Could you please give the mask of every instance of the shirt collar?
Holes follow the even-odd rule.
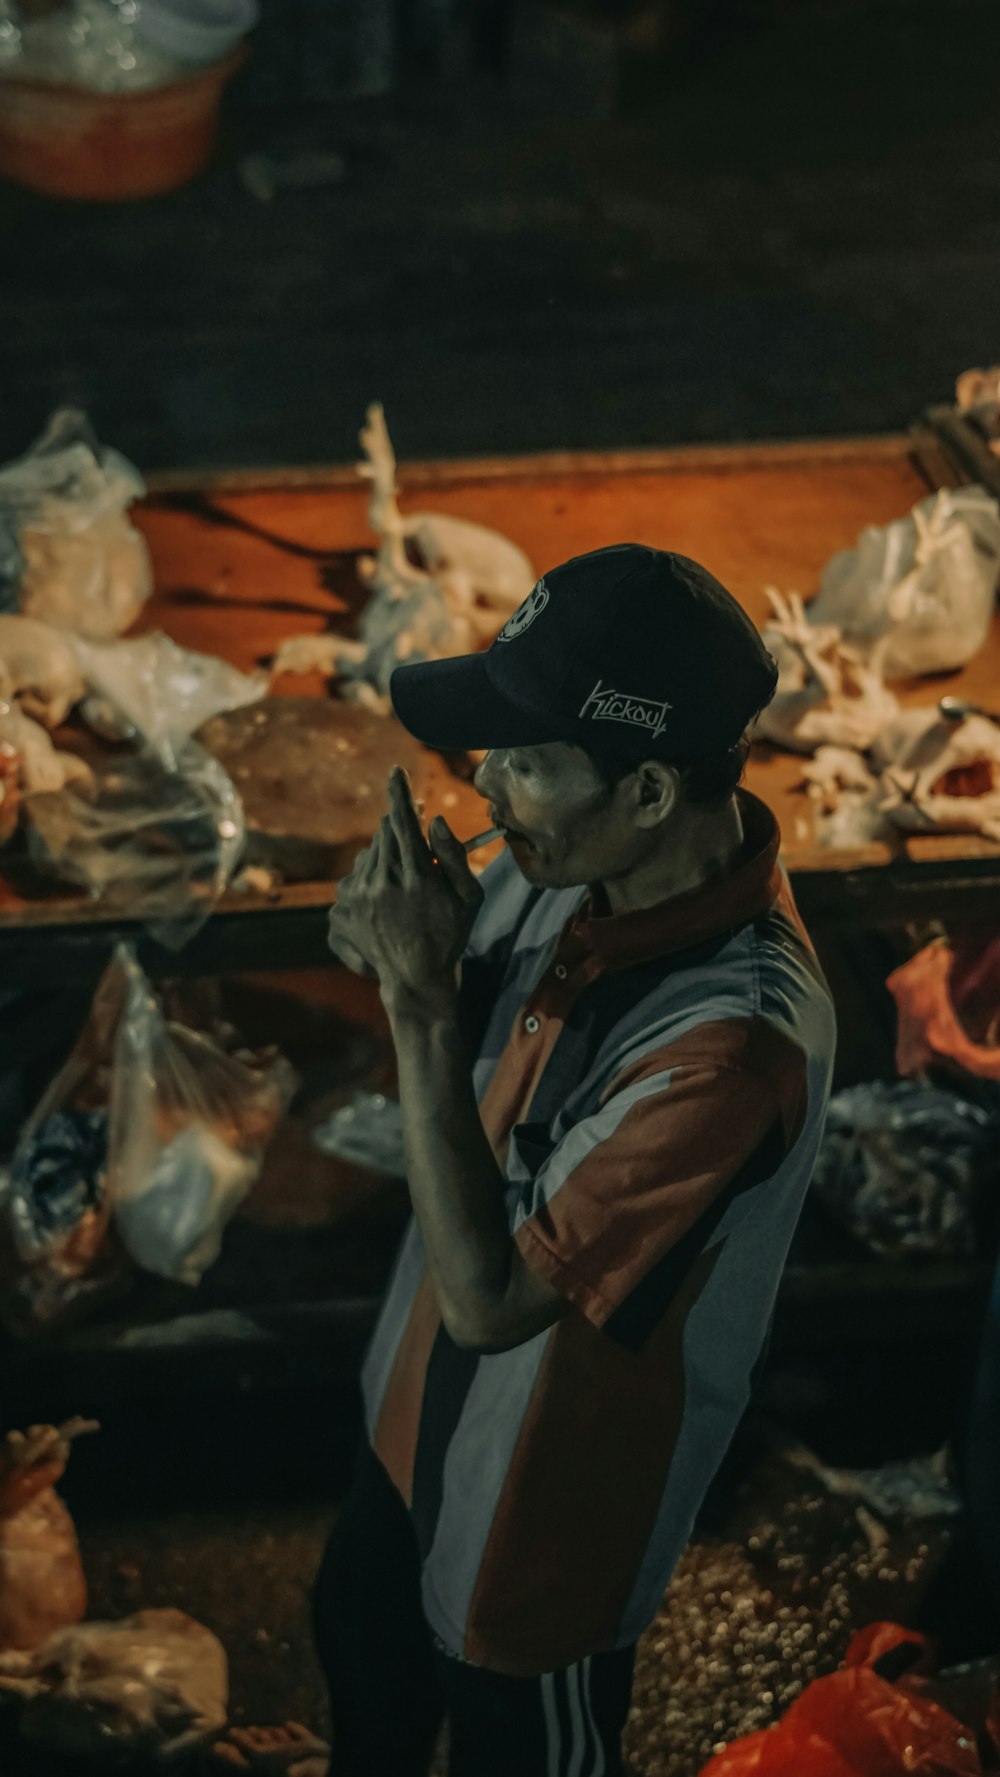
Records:
[[[778,859],[780,833],[773,812],[754,795],[740,790],[738,797],[744,832],[744,844],[737,862],[726,874],[637,912],[602,915],[594,910],[592,896],[587,897],[572,924],[572,930],[606,970],[624,968],[678,951],[746,925],[768,911],[780,893],[781,875]]]

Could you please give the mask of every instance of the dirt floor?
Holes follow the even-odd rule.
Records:
[[[327,1399],[285,1393],[236,1408],[216,1401],[164,1408],[160,1468],[152,1486],[147,1456],[156,1407],[111,1416],[102,1454],[99,1437],[80,1447],[63,1489],[76,1510],[94,1615],[119,1616],[142,1606],[179,1606],[216,1631],[230,1656],[232,1722],[280,1721],[292,1715],[322,1732],[327,1726],[323,1685],[311,1648],[308,1591],[349,1470],[354,1415],[350,1393]],[[747,1433],[742,1478],[702,1525],[680,1565],[658,1618],[640,1644],[627,1746],[633,1777],[694,1777],[715,1746],[774,1720],[811,1679],[834,1670],[854,1629],[879,1619],[932,1620],[941,1613],[927,1592],[954,1558],[957,1519],[946,1515],[882,1517],[860,1495],[831,1493],[801,1458],[801,1446],[785,1446],[763,1422]],[[70,1777],[68,1766],[8,1742],[4,1777]],[[964,1648],[952,1639],[951,1657],[984,1652],[973,1587],[963,1583]],[[262,1464],[251,1461],[254,1445],[269,1448],[272,1487],[261,1492]],[[300,1478],[295,1493],[287,1485],[293,1467]]]

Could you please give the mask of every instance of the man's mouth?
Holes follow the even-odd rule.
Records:
[[[531,844],[525,835],[505,821],[494,810],[490,810],[493,823],[507,843],[514,843]]]

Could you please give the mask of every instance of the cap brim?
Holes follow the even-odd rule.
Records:
[[[552,727],[500,695],[489,677],[486,651],[445,659],[397,666],[390,678],[390,695],[396,715],[409,732],[428,747],[443,751],[484,750],[506,747],[541,745],[559,738]]]

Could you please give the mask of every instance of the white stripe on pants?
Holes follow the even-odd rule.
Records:
[[[604,1777],[605,1767],[604,1751],[598,1735],[589,1693],[592,1660],[588,1657],[561,1672],[541,1675],[540,1684],[547,1737],[548,1777]],[[556,1691],[557,1681],[563,1681],[569,1728],[568,1740],[561,1727]]]

